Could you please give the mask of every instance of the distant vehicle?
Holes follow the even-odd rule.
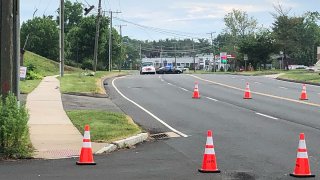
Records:
[[[179,74],[183,73],[183,70],[178,68],[174,68],[170,66],[165,66],[167,67],[161,67],[158,69],[156,71],[157,74]]]
[[[156,74],[156,72],[153,62],[144,62],[141,64],[140,73],[141,74]]]

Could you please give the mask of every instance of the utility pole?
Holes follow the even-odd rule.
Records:
[[[211,32],[206,34],[210,34],[211,38],[211,46],[213,50],[213,60],[214,62],[213,65],[214,63],[213,68],[213,72],[216,72],[216,68],[215,53],[215,49],[213,41],[213,34],[217,32]]]
[[[1,30],[0,31],[1,32],[0,37],[0,58],[1,62],[0,65],[1,71],[0,75],[1,87],[1,95],[6,96],[8,95],[9,91],[12,91],[13,82],[13,72],[14,50],[14,44],[13,39],[14,33],[13,29],[14,27],[13,22],[14,24],[13,12],[14,0],[1,0],[1,22],[0,26]]]
[[[19,87],[20,79],[20,0],[14,0],[13,13],[13,76],[12,74],[13,82],[12,81],[13,86],[12,91],[15,95],[19,103],[20,91]]]
[[[94,62],[93,71],[96,72],[97,64],[98,49],[99,33],[100,26],[101,12],[101,0],[99,0],[98,9],[98,14],[96,24],[96,30],[95,39],[94,54]]]
[[[176,43],[174,49],[175,63],[175,67],[174,65],[175,69],[177,67],[176,56]]]
[[[60,77],[63,77],[64,73],[64,0],[61,0],[60,3],[60,10],[59,15],[60,19],[59,23],[60,27],[60,31],[59,46],[60,52],[59,56],[60,54],[59,60],[60,58]]]
[[[140,56],[140,61],[142,61],[142,48],[140,43],[140,54],[139,52]]]
[[[113,17],[113,13],[122,13],[118,11],[109,11],[110,15],[110,23],[109,38],[109,71],[112,71],[112,25]]]
[[[162,48],[162,44],[161,46],[160,55],[160,59],[161,63],[160,61],[160,67],[162,67],[162,53],[163,49]]]
[[[118,25],[120,29],[120,34],[121,42],[120,57],[118,65],[119,72],[121,72],[121,68],[122,64],[121,61],[122,63],[122,48],[123,44],[122,33],[122,27],[126,26],[128,25]]]
[[[193,44],[192,42],[193,48],[193,52],[192,50],[193,54],[192,52],[193,58],[194,72],[196,72],[195,58],[195,54],[194,43],[192,39]]]

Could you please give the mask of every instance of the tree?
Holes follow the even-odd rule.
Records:
[[[234,9],[231,12],[226,15],[225,14],[224,20],[226,28],[225,31],[226,33],[232,35],[232,37],[236,40],[245,36],[245,35],[252,34],[254,33],[257,27],[257,21],[253,17],[249,17],[247,13],[243,11]]]
[[[36,17],[23,23],[21,27],[21,44],[24,44],[28,35],[29,35],[28,41],[26,45],[26,50],[28,50],[50,59],[55,60],[57,61],[59,56],[59,39],[58,26],[55,20],[53,20],[52,16],[44,16],[42,17]]]
[[[272,32],[266,29],[263,29],[258,32],[254,35],[248,35],[243,38],[240,43],[239,47],[239,51],[243,54],[247,54],[249,59],[249,62],[255,67],[259,66],[262,64],[264,65],[264,69],[266,69],[266,64],[269,63],[270,57],[269,59],[270,54],[274,53],[275,52],[277,48],[276,47],[274,38]]]
[[[319,17],[320,17],[318,12],[308,12],[301,16],[289,16],[289,11],[284,11],[280,4],[279,6],[275,7],[276,13],[273,13],[275,20],[273,24],[273,30],[278,44],[280,48],[279,50],[284,52],[284,59],[285,67],[288,71],[288,65],[292,63],[296,64],[313,65],[316,61],[316,47],[319,43],[320,30],[317,24],[319,21]]]
[[[72,2],[70,0],[66,0],[64,4],[64,17],[65,29],[65,33],[68,33],[73,27],[78,25],[80,22],[83,16],[82,15],[83,11],[82,4],[78,2],[74,2],[72,5]],[[57,23],[59,23],[59,14],[57,17]],[[58,10],[58,15],[59,13],[59,8]]]

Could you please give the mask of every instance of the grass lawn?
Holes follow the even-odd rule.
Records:
[[[84,72],[78,72],[70,74],[66,74],[65,76],[60,79],[61,87],[61,92],[64,93],[76,92],[79,93],[91,93],[100,94],[104,92],[104,91],[101,87],[101,78],[104,77],[120,75],[126,74],[126,72],[115,72],[97,71],[94,76],[86,76]]]
[[[23,66],[29,67],[32,66],[34,67],[34,72],[44,77],[44,76],[57,75],[59,74],[59,63],[41,56],[31,52],[27,51],[26,51],[24,55],[24,59]],[[20,81],[20,89],[21,93],[29,93],[35,88],[36,88],[41,81],[41,79],[38,79],[34,80],[28,80]],[[79,71],[79,69],[66,66],[65,65],[65,70],[66,72],[71,71]]]
[[[124,114],[94,110],[76,110],[72,111],[67,111],[67,114],[77,129],[82,133],[84,132],[84,127],[86,124],[90,125],[91,140],[97,142],[110,142],[134,135],[141,132],[141,129],[135,124],[134,124],[132,120]]]
[[[41,79],[36,79],[38,80],[28,80],[20,81],[20,92],[24,94],[27,94],[33,91],[38,85],[41,81]]]
[[[282,78],[286,79],[302,81],[307,82],[320,83],[320,77],[319,73],[315,72],[311,72],[304,70],[289,70],[291,71],[286,71],[285,74],[281,75],[280,78]]]

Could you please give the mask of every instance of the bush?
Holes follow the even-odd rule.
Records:
[[[82,69],[88,69],[92,70],[93,68],[93,61],[89,59],[88,59],[84,61],[81,66]]]
[[[42,79],[43,77],[39,74],[31,70],[28,70],[27,68],[27,75],[26,79],[29,80]]]
[[[29,157],[31,153],[31,149],[29,145],[29,138],[28,127],[27,123],[29,117],[25,105],[19,107],[16,97],[12,93],[8,93],[10,94],[2,101],[0,99],[0,153],[3,157],[8,158],[22,158]]]

